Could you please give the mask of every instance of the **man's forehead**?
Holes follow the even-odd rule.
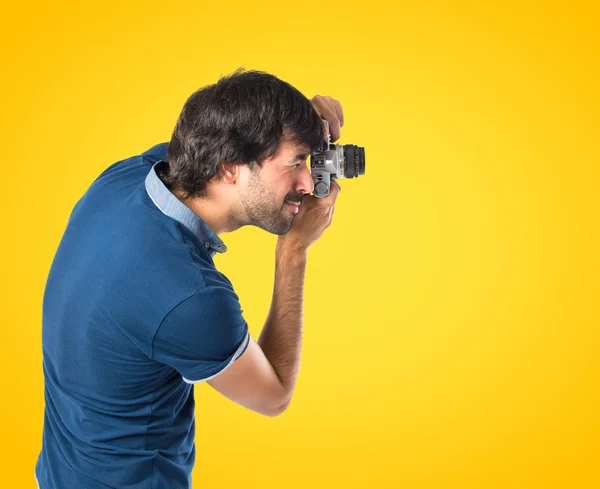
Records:
[[[308,155],[311,151],[311,149],[308,145],[304,144],[299,144],[295,142],[289,141],[284,141],[281,147],[281,153],[287,156],[295,156],[298,154],[304,154]]]

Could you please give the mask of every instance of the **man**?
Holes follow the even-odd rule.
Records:
[[[204,381],[235,403],[267,416],[278,416],[289,406],[298,374],[302,332],[303,286],[308,249],[331,223],[339,187],[336,182],[325,200],[312,197],[313,181],[305,160],[326,136],[322,118],[328,121],[333,141],[339,137],[344,118],[340,103],[328,97],[317,96],[310,101],[290,85],[267,73],[240,70],[192,94],[183,108],[169,144],[160,144],[139,155],[116,163],[103,172],[75,206],[54,259],[44,294],[42,332],[46,402],[42,449],[35,468],[40,489],[152,488],[188,488],[195,456],[193,383]],[[227,250],[219,235],[252,224],[277,235],[275,280],[272,306],[257,342],[251,338],[236,295],[229,280],[214,267],[213,255]]]

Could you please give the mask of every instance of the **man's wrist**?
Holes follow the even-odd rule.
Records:
[[[307,259],[308,251],[308,247],[304,245],[298,241],[284,236],[279,236],[277,243],[276,249],[276,253],[278,257],[282,257],[288,259],[305,261]]]

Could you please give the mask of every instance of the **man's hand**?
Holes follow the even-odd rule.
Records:
[[[331,224],[335,208],[335,203],[341,188],[337,181],[332,180],[330,184],[330,194],[325,198],[320,199],[310,195],[305,195],[299,208],[298,213],[295,217],[290,231],[285,235],[279,237],[278,249],[289,248],[295,253],[304,253],[321,236],[327,227]],[[340,102],[327,96],[316,95],[312,98],[311,102],[320,117],[328,122],[332,140],[337,140],[341,134],[340,129],[343,125],[343,111]]]
[[[329,124],[329,130],[331,134],[331,141],[334,142],[341,137],[341,128],[344,124],[344,119],[342,107],[340,102],[328,96],[315,95],[311,100],[313,106],[322,119],[326,120]]]
[[[291,229],[287,234],[279,236],[278,243],[278,247],[289,247],[295,252],[304,252],[316,241],[331,224],[335,209],[335,204],[337,197],[341,191],[341,187],[337,181],[332,180],[330,186],[330,194],[324,198],[317,198],[311,195],[305,195],[299,208],[298,214],[295,217]]]

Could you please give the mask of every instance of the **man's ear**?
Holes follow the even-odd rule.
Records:
[[[238,164],[227,162],[221,162],[219,170],[219,175],[222,181],[229,184],[235,184],[240,176],[240,168]]]

